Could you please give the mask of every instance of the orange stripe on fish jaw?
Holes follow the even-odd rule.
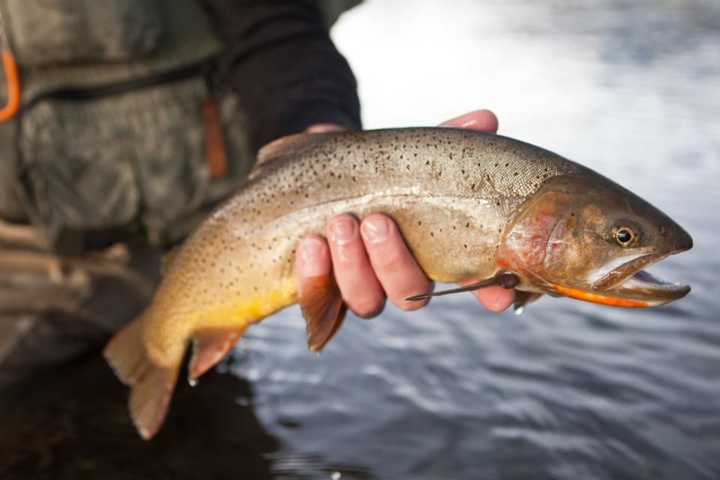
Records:
[[[550,284],[556,293],[569,297],[588,302],[618,307],[633,308],[643,308],[652,307],[653,303],[647,301],[607,296],[601,294],[593,293],[582,290],[554,284]]]

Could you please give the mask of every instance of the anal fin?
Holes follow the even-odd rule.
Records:
[[[193,336],[193,352],[190,364],[188,377],[191,384],[224,358],[243,334],[243,331],[228,331],[218,330],[216,331],[202,332],[198,333]]]
[[[306,323],[309,350],[319,353],[338,331],[346,315],[347,307],[343,300],[339,288],[331,274],[305,280],[300,295],[299,301]]]

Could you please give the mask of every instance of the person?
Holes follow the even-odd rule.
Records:
[[[178,0],[170,4],[164,0],[62,0],[50,8],[40,0],[0,3],[0,42],[14,54],[22,74],[22,110],[0,125],[0,359],[0,387],[94,349],[143,309],[160,277],[162,252],[181,241],[213,207],[243,186],[260,146],[282,136],[303,131],[311,133],[361,128],[356,82],[350,67],[332,43],[327,31],[341,9],[358,2],[277,0]],[[403,300],[409,295],[428,291],[433,287],[406,246],[392,218],[378,213],[361,220],[347,213],[329,220],[325,236],[310,236],[299,243],[295,270],[301,287],[311,277],[333,271],[348,308],[363,318],[381,313],[387,298],[402,310],[420,309],[425,303]],[[444,123],[451,126],[496,132],[498,119],[489,111],[475,111]],[[474,293],[489,310],[500,311],[511,305],[513,292],[491,287]],[[8,75],[0,83],[0,99],[11,94]]]

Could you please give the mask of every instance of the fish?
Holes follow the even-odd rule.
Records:
[[[546,294],[617,307],[640,308],[661,305],[686,296],[691,287],[659,280],[643,269],[692,246],[692,237],[667,215],[603,175],[543,148],[507,137],[472,130],[443,127],[427,127],[290,135],[263,147],[246,186],[207,217],[169,259],[151,304],[133,321],[112,337],[103,354],[121,381],[130,386],[129,411],[140,436],[149,440],[162,427],[187,348],[193,346],[187,377],[192,382],[221,360],[250,326],[288,306],[298,303],[306,322],[309,350],[319,353],[340,329],[347,310],[332,274],[314,278],[300,296],[293,272],[297,242],[304,236],[322,233],[327,220],[346,211],[360,218],[379,211],[391,215],[425,274],[433,281],[447,283],[475,282],[446,292],[418,292],[414,300],[494,285],[516,289],[515,307],[519,309]]]

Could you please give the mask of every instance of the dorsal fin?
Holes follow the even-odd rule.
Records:
[[[338,132],[331,132],[329,133],[301,133],[289,135],[278,139],[264,146],[258,151],[256,164],[250,174],[251,179],[256,177],[274,160],[285,157],[289,155],[295,155],[302,151],[325,142],[333,136],[338,134]]]

